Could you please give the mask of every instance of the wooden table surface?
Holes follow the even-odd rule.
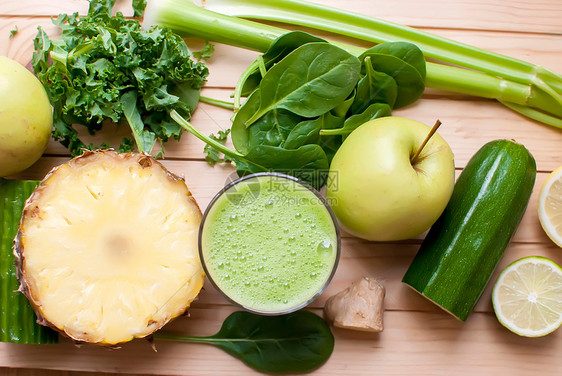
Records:
[[[507,331],[496,320],[491,307],[489,285],[467,323],[459,322],[410,290],[400,282],[419,246],[421,238],[395,243],[372,243],[345,235],[341,262],[334,280],[324,294],[311,305],[310,310],[319,314],[326,298],[345,288],[352,280],[364,275],[378,278],[384,282],[387,290],[384,333],[367,334],[335,329],[336,343],[334,353],[327,363],[315,372],[320,375],[412,374],[447,375],[513,375],[520,374],[561,375],[562,371],[562,330],[540,339],[521,338]],[[447,37],[545,66],[562,74],[562,2],[558,0],[346,0],[315,0],[323,3],[413,26]],[[562,131],[525,119],[493,101],[427,90],[420,102],[394,113],[431,125],[438,117],[443,123],[439,132],[453,148],[458,173],[484,143],[497,138],[515,139],[526,146],[536,158],[539,172],[531,201],[523,220],[498,269],[521,257],[542,254],[562,264],[562,251],[543,234],[536,215],[538,190],[550,172],[562,164]],[[82,375],[82,371],[135,374],[246,375],[254,373],[237,360],[217,349],[203,345],[157,343],[158,353],[154,353],[147,341],[137,340],[113,351],[94,346],[77,347],[63,339],[60,344],[47,346],[0,344],[0,368],[0,375]],[[50,17],[62,12],[87,12],[87,2],[83,0],[0,0],[0,53],[25,64],[30,61],[33,49],[32,40],[39,24],[53,36],[57,29],[50,24]],[[181,141],[168,143],[164,164],[175,173],[183,175],[203,210],[233,169],[222,166],[211,168],[203,161],[202,142],[189,135],[184,135]],[[190,334],[207,335],[217,331],[225,317],[235,309],[208,284],[192,308],[190,318],[179,318],[163,330],[180,330]],[[219,46],[209,63],[211,73],[204,94],[227,99],[239,74],[255,58],[256,54],[225,46]],[[191,122],[206,133],[229,127],[229,111],[201,104]],[[42,159],[19,177],[39,179],[52,167],[68,160],[67,150],[52,141]],[[115,141],[121,136],[105,131],[105,137]],[[127,0],[118,6],[130,15]],[[16,25],[18,32],[12,39],[8,37]]]

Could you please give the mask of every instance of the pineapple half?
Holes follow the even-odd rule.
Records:
[[[15,243],[14,251],[21,291],[28,297],[38,316],[38,322],[56,328],[75,340],[106,345],[113,345],[149,335],[163,326],[170,320],[185,312],[202,288],[204,276],[197,249],[198,230],[201,219],[201,211],[183,180],[171,173],[149,155],[134,153],[122,154],[112,151],[95,151],[86,153],[52,170],[35,190],[25,205]]]

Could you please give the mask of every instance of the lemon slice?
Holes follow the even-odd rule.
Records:
[[[541,225],[548,236],[560,247],[562,247],[562,166],[561,166],[549,175],[542,187],[539,195],[538,208],[538,212]]]
[[[513,332],[519,335],[529,337],[540,337],[552,332],[562,325],[562,269],[558,264],[547,258],[534,256],[520,259],[508,266],[499,276],[492,294],[492,300],[495,313],[500,323]]]

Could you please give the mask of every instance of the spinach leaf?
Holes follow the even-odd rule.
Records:
[[[330,163],[340,146],[341,146],[342,140],[341,136],[322,135],[322,131],[321,131],[319,144],[325,152]],[[321,121],[321,130],[335,129],[342,127],[346,117],[340,117],[335,115],[331,112],[328,112],[320,117],[319,121]]]
[[[266,166],[269,171],[274,171],[284,173],[298,178],[306,182],[317,189],[319,189],[325,184],[329,167],[328,159],[322,147],[316,144],[302,145],[296,149],[287,149],[280,147],[265,145],[261,145],[252,149],[244,157],[244,158],[261,166]],[[242,171],[237,163],[237,169],[238,173],[243,172],[243,174],[258,172],[255,168],[251,168],[247,171]]]
[[[264,62],[268,68],[281,60],[295,49],[305,44],[312,43],[329,43],[323,39],[302,31],[292,31],[282,35],[275,40],[264,54],[262,55]]]
[[[231,314],[224,322],[220,330],[214,335],[207,337],[195,337],[169,334],[165,333],[156,333],[153,338],[174,341],[211,344],[218,347],[258,371],[270,373],[299,373],[312,371],[326,362],[333,352],[334,344],[334,338],[328,325],[322,318],[308,311],[298,311],[287,315],[273,316],[266,316],[258,315],[247,312],[238,311]]]
[[[391,110],[388,104],[384,103],[373,103],[362,113],[353,115],[346,119],[341,128],[320,130],[320,134],[323,136],[333,136],[338,135],[342,136],[342,143],[346,139],[348,135],[361,125],[369,121],[377,118],[391,115]]]
[[[299,178],[316,188],[320,189],[326,180],[329,166],[326,154],[321,146],[314,144],[301,146],[297,149],[291,150],[285,149],[279,146],[263,145],[258,145],[248,149],[248,153],[243,153],[229,149],[220,142],[204,135],[194,127],[175,110],[170,113],[171,118],[175,121],[183,128],[214,148],[218,151],[223,153],[228,160],[234,162],[240,176],[252,173],[266,171],[273,171],[282,172]]]
[[[361,113],[353,115],[346,119],[344,123],[343,129],[345,129],[346,133],[344,136],[344,141],[346,136],[358,127],[363,124],[367,122],[381,117],[390,116],[391,114],[391,110],[390,106],[386,103],[373,103],[366,109]]]
[[[384,43],[368,50],[358,59],[337,47],[303,32],[293,32],[280,37],[265,54],[260,57],[244,72],[239,81],[246,91],[253,91],[234,116],[231,135],[236,152],[225,149],[217,149],[227,153],[236,166],[239,175],[265,171],[277,171],[298,177],[319,189],[324,184],[328,167],[335,154],[348,135],[362,124],[376,118],[390,115],[392,108],[409,104],[420,96],[424,88],[425,64],[421,51],[413,44],[398,42]],[[238,84],[234,102],[240,104]]]
[[[284,143],[292,128],[296,126],[301,121],[301,117],[286,110],[282,109],[273,109],[260,118],[250,127],[246,127],[244,123],[255,112],[259,106],[259,88],[248,99],[248,103],[243,106],[237,114],[233,121],[232,130],[232,139],[236,150],[242,153],[247,153],[253,147],[264,144],[265,145],[278,146]],[[257,101],[253,99],[257,97]]]
[[[280,109],[273,109],[267,113],[251,126],[247,129],[249,133],[249,140],[248,145],[250,149],[260,145],[279,146],[283,144],[292,130],[299,122],[301,118],[298,116],[286,110]]]
[[[373,67],[370,56],[366,56],[362,64],[365,74],[359,81],[357,85],[357,94],[350,110],[352,114],[362,113],[370,105],[374,103],[387,103],[392,109],[396,102],[398,89],[398,88],[395,80],[385,73],[376,71]]]
[[[297,48],[305,44],[313,42],[328,43],[325,40],[302,31],[292,31],[282,35],[274,41],[266,52],[261,56],[263,63],[268,70],[270,68],[275,64],[282,60],[287,55]],[[241,96],[249,96],[259,85],[262,78],[261,74],[255,65],[251,65],[253,73],[243,75],[246,79],[239,83],[241,86]]]
[[[288,149],[294,149],[306,144],[318,144],[324,149],[327,154],[331,152],[335,153],[341,143],[341,139],[329,136],[327,137],[321,137],[323,130],[337,129],[343,126],[345,118],[345,116],[340,116],[335,114],[336,110],[332,110],[314,119],[302,121],[290,132],[283,146]],[[352,101],[353,97],[350,98],[347,102]]]
[[[284,148],[289,149],[295,149],[303,145],[310,144],[314,144],[318,143],[320,135],[319,134],[322,124],[321,117],[312,120],[308,120],[302,121],[295,126],[288,135],[283,145]]]
[[[341,48],[325,43],[308,43],[296,49],[267,71],[260,84],[259,97],[252,96],[248,99],[259,100],[258,110],[245,123],[246,127],[250,126],[261,117],[271,110],[277,108],[283,108],[303,117],[313,117],[318,116],[330,110],[347,98],[354,88],[359,76],[360,68],[360,63],[358,59]],[[248,106],[256,106],[249,102]]]
[[[346,100],[332,109],[331,112],[334,116],[344,118],[346,117],[351,107],[355,101],[357,94],[357,89],[355,89]]]
[[[233,118],[232,127],[231,138],[234,146],[237,151],[244,154],[249,151],[249,131],[244,123],[258,110],[260,103],[260,95],[259,88],[253,92]]]
[[[372,66],[375,71],[382,72],[393,78],[396,82],[397,86],[397,98],[393,108],[398,108],[403,107],[414,102],[421,97],[425,86],[426,67],[424,57],[422,52],[416,45],[406,42],[386,42],[373,47],[365,52],[358,58],[363,61],[369,56],[371,59]]]

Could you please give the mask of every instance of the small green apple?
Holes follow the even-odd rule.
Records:
[[[53,121],[51,106],[45,90],[38,79],[22,65],[6,57],[0,56],[0,177],[14,174],[28,168],[40,158],[47,146],[51,133]]]
[[[351,234],[364,239],[376,241],[390,241],[406,239],[417,236],[429,228],[438,218],[445,208],[452,194],[455,179],[454,156],[449,146],[443,138],[436,134],[431,137],[414,163],[410,161],[431,130],[427,125],[409,119],[398,117],[385,117],[370,121],[362,125],[350,134],[335,155],[331,164],[327,189],[327,197],[337,218],[344,229]]]

